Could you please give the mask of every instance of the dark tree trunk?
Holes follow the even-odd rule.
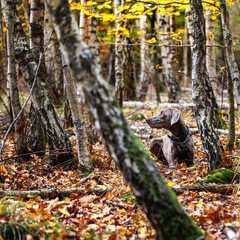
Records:
[[[40,53],[44,51],[44,36],[43,31],[44,9],[44,4],[43,0],[33,0],[31,1],[30,10],[30,26],[29,30],[30,36],[29,35],[30,43],[30,49],[35,56],[35,59],[39,59]],[[33,104],[31,104],[30,113],[30,118],[31,122],[30,129],[30,135],[28,141],[29,147],[30,147],[32,151],[37,152],[37,155],[44,155],[44,154],[46,147],[46,135],[45,135],[43,126],[39,117],[36,110],[34,108]],[[44,61],[40,64],[45,64]]]
[[[193,38],[194,40],[193,45],[192,68],[192,75],[193,97],[195,115],[199,130],[201,138],[207,157],[209,161],[209,170],[215,169],[219,166],[221,162],[221,158],[222,146],[219,138],[217,134],[214,129],[214,125],[215,113],[217,105],[210,82],[206,67],[206,45],[205,28],[203,11],[202,2],[201,0],[194,0],[190,1],[192,14],[193,26]]]
[[[134,193],[137,199],[150,220],[157,233],[157,239],[195,239],[202,236],[202,232],[181,207],[178,202],[176,196],[162,179],[151,158],[138,139],[134,136],[129,127],[111,92],[109,86],[103,79],[98,70],[95,66],[92,55],[88,48],[81,38],[78,32],[77,25],[71,12],[67,0],[46,0],[48,9],[58,36],[64,58],[69,66],[77,84],[83,88],[85,98],[90,110],[95,118],[96,124],[111,155],[123,174],[127,182],[129,182]]]
[[[40,67],[37,77],[36,83],[33,91],[32,98],[33,103],[34,107],[37,111],[45,129],[46,134],[47,138],[47,142],[50,150],[51,158],[49,161],[52,165],[56,165],[67,161],[73,157],[71,145],[69,140],[66,134],[61,126],[54,108],[49,98],[46,90],[45,79],[48,77],[46,71],[45,66],[42,64]],[[36,71],[38,64],[34,54],[30,50],[26,40],[25,34],[22,28],[22,26],[17,15],[15,17],[14,32],[15,56],[19,64],[22,69],[23,75],[30,88],[32,86],[35,76]],[[57,155],[54,155],[54,151],[58,153]],[[61,154],[62,151],[65,154]]]

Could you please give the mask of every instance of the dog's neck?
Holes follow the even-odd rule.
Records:
[[[168,130],[172,133],[173,136],[181,138],[180,137],[184,136],[188,130],[187,126],[186,125],[182,119],[180,119],[175,125],[174,123],[171,127],[170,126]]]

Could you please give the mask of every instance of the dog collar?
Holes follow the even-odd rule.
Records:
[[[177,137],[173,135],[168,135],[168,136],[173,143],[180,144],[185,144],[189,139],[191,135],[190,131],[189,126],[187,126],[187,130],[184,134],[183,136],[179,137]]]

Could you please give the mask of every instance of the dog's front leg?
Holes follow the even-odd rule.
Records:
[[[163,139],[163,154],[167,161],[170,169],[177,169],[175,162],[177,162],[179,157],[179,153],[177,149],[167,136],[164,136]]]

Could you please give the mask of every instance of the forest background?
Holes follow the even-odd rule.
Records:
[[[68,9],[61,1],[40,1],[2,1],[1,42],[1,164],[1,215],[0,232],[2,239],[17,239],[21,237],[46,236],[62,239],[67,237],[93,239],[143,239],[163,236],[171,239],[183,226],[172,227],[174,213],[157,211],[167,203],[171,206],[177,203],[169,189],[161,183],[159,172],[178,195],[178,199],[187,212],[210,237],[217,239],[226,239],[232,236],[239,237],[239,204],[237,180],[238,176],[238,131],[239,125],[238,112],[233,109],[239,109],[239,18],[239,1],[228,1],[225,9],[225,1],[198,1],[194,2],[176,1],[144,1],[68,2],[78,25],[78,32],[91,51],[73,34],[70,38],[72,26],[67,27],[68,20],[60,29],[61,21],[72,19],[67,10],[62,11],[62,20],[58,20],[55,9]],[[164,131],[149,130],[144,122],[144,118],[158,114],[163,108],[176,107],[182,110],[184,119],[191,128],[196,148],[196,167],[188,168],[183,164],[177,165],[178,170],[170,170],[156,158],[155,163],[157,180],[145,184],[143,162],[149,171],[151,162],[143,160],[149,158],[142,148],[129,131],[120,112],[102,80],[101,75],[109,84],[132,129],[148,149],[151,138],[162,135]],[[199,184],[210,171],[221,168],[216,177],[223,185]],[[193,239],[203,234],[190,219],[187,225],[183,222],[188,238]],[[119,167],[138,200],[138,205],[127,184],[123,181],[115,164]],[[159,188],[157,192],[150,192],[155,183]],[[233,100],[233,83],[235,88],[236,107]],[[165,200],[159,194],[164,188]],[[139,198],[139,185],[144,189]],[[163,220],[164,214],[173,216]],[[150,193],[143,192],[149,185]],[[72,39],[79,41],[77,47]],[[107,92],[105,101],[102,92]],[[151,213],[151,204],[155,206]],[[128,164],[129,155],[132,162]]]

